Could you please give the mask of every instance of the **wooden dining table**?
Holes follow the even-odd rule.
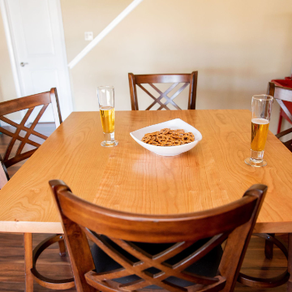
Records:
[[[53,133],[1,190],[0,203],[0,232],[15,232],[24,233],[30,239],[32,233],[63,233],[60,220],[48,182],[53,179],[63,180],[77,196],[101,206],[124,211],[147,214],[178,214],[203,210],[220,206],[240,198],[251,185],[260,183],[268,186],[268,191],[254,230],[257,233],[292,233],[292,153],[269,131],[264,156],[268,166],[257,168],[251,167],[243,162],[250,155],[251,115],[250,110],[184,110],[179,111],[116,111],[115,134],[119,144],[113,148],[102,147],[103,135],[99,112],[73,112]],[[131,138],[130,132],[145,127],[176,118],[180,118],[200,131],[203,138],[193,149],[180,155],[169,157],[156,155],[142,147]],[[26,273],[26,290],[31,291],[32,276]],[[291,268],[292,252],[289,256],[289,264]],[[288,290],[292,288],[289,281]],[[31,239],[26,243],[31,245]]]

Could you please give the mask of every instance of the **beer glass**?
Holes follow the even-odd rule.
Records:
[[[261,167],[267,165],[267,162],[263,159],[264,155],[264,151],[268,133],[269,125],[271,114],[273,100],[272,96],[264,94],[256,95],[252,96],[251,107],[252,114],[251,123],[251,141],[250,158],[245,159],[245,163],[251,166],[256,167]]]
[[[101,143],[102,146],[107,147],[112,147],[118,145],[118,141],[115,140],[115,94],[114,87],[112,86],[99,86],[97,89],[97,93],[99,105],[100,115],[104,137],[105,140]]]

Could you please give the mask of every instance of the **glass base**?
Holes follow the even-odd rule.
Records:
[[[251,166],[254,167],[263,167],[267,165],[267,162],[264,160],[258,160],[250,158],[246,158],[245,161],[246,164]]]
[[[104,138],[106,140],[101,143],[101,146],[106,147],[113,147],[118,145],[118,141],[115,140],[115,132],[111,132],[113,133],[104,133]]]
[[[105,141],[101,142],[101,146],[106,147],[113,147],[118,145],[118,141],[114,140],[112,141]]]

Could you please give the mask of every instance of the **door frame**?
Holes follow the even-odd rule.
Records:
[[[13,47],[11,35],[8,18],[7,14],[7,10],[5,0],[0,0],[0,6],[3,22],[6,39],[9,55],[12,71],[15,86],[17,97],[21,97],[21,91],[17,66],[16,67],[15,55]]]
[[[10,60],[12,71],[17,97],[22,97],[23,95],[21,91],[19,65],[18,67],[16,63],[15,50],[15,45],[11,36],[11,32],[10,25],[9,15],[7,12],[7,7],[6,2],[10,0],[0,0],[0,6],[3,22],[6,39]],[[62,30],[60,42],[61,42],[64,59],[64,65],[67,69],[65,74],[68,83],[68,87],[69,93],[66,101],[63,103],[67,105],[71,108],[68,109],[70,113],[73,111],[73,99],[70,78],[69,73],[69,69],[67,63],[66,44],[65,46],[64,32],[61,9],[60,0],[55,0],[57,4],[58,11],[57,15],[61,30]],[[65,118],[69,115],[67,115],[63,118]]]

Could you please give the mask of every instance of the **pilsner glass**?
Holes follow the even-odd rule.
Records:
[[[118,145],[118,141],[115,140],[115,94],[114,87],[112,86],[99,86],[97,89],[97,93],[99,105],[101,121],[105,140],[101,143],[102,146],[107,147],[112,147]]]
[[[252,115],[251,124],[251,141],[250,158],[245,159],[245,163],[254,167],[261,167],[267,165],[267,162],[263,159],[265,146],[267,138],[270,120],[273,100],[272,96],[264,94],[259,95],[255,95],[252,97],[251,106]]]

